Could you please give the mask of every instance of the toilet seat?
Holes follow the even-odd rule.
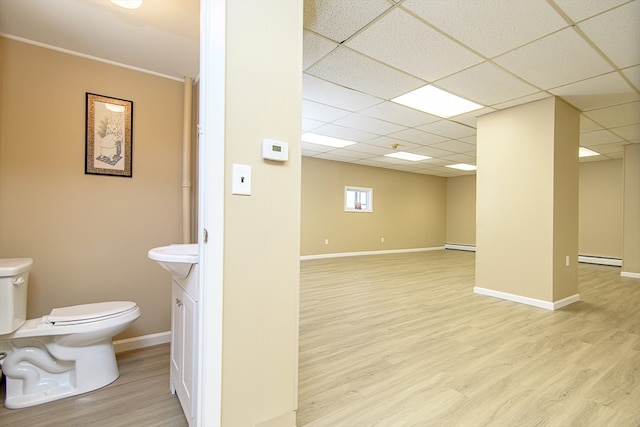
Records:
[[[47,317],[47,322],[56,326],[74,325],[95,322],[119,316],[125,313],[136,309],[136,304],[129,301],[110,301],[108,302],[103,302],[71,306],[58,308],[54,308]]]

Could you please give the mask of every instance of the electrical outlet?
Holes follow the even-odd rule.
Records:
[[[329,243],[329,239],[325,239],[324,242],[325,245],[328,245]]]
[[[570,256],[566,256],[566,265],[567,267],[570,266]]]
[[[383,243],[384,243],[384,237],[381,237],[380,242]]]

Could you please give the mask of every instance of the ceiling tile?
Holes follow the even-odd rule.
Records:
[[[640,64],[640,1],[636,0],[603,14],[592,18],[578,24],[578,26],[619,68],[623,68]]]
[[[350,114],[350,111],[337,108],[304,99],[302,101],[302,117],[325,122],[330,122],[346,116]]]
[[[365,115],[357,113],[353,113],[339,120],[335,121],[335,124],[346,127],[349,127],[374,133],[380,135],[385,135],[406,129],[406,127],[378,119]]]
[[[587,132],[591,132],[596,130],[600,130],[603,128],[592,120],[587,117],[583,114],[581,114],[580,117],[580,132],[582,133]]]
[[[377,135],[368,132],[346,127],[338,126],[332,124],[328,124],[314,130],[314,133],[341,139],[358,142],[362,142],[377,137]]]
[[[477,143],[477,135],[472,135],[474,136],[460,138],[456,138],[458,139],[469,144],[476,145]]]
[[[304,29],[303,36],[303,69],[305,70],[330,52],[338,46],[338,44],[328,39],[310,31]]]
[[[366,152],[355,149],[348,149],[352,147],[356,148],[361,144],[355,144],[357,145],[350,146],[346,148],[336,149],[327,152],[325,153],[334,156],[338,156],[344,159],[356,160],[374,157],[375,154],[366,153]]]
[[[623,70],[622,69],[623,74],[627,77],[636,88],[636,89],[640,90],[640,66],[633,66],[635,67],[630,67]]]
[[[426,84],[424,81],[390,67],[384,64],[345,47],[339,47],[308,69],[307,73],[331,82],[385,99],[390,99],[413,90]]]
[[[377,160],[381,157],[374,157],[376,158],[365,159],[356,161],[353,163],[365,166],[377,167],[379,168],[384,167],[387,165]]]
[[[595,145],[606,144],[604,143],[620,142],[621,140],[618,136],[607,130],[602,129],[597,131],[581,133],[580,136],[579,143],[581,146],[588,147]]]
[[[546,98],[550,96],[548,92],[541,91],[530,95],[529,95],[509,101],[494,105],[495,108],[500,110],[520,105]]]
[[[591,111],[584,113],[587,117],[594,121],[601,126],[609,128],[626,126],[638,123],[640,116],[640,101]]]
[[[303,74],[303,98],[325,104],[351,111],[358,111],[372,106],[382,101],[381,99],[343,87],[330,83],[307,74]]]
[[[393,150],[392,145],[397,145],[397,151],[408,151],[416,147],[420,147],[420,144],[408,141],[393,138],[386,136],[382,136],[366,141],[366,144],[373,145],[387,149]]]
[[[303,142],[301,142],[301,147],[303,152],[303,155],[314,155],[320,153],[331,151],[332,147],[329,147],[311,143]],[[311,153],[309,154],[304,154],[305,153]]]
[[[399,9],[395,9],[346,43],[348,46],[401,70],[428,81],[433,81],[483,61],[480,57],[439,33],[407,13]]]
[[[540,90],[524,82],[520,79],[490,63],[485,62],[445,78],[436,82],[436,86],[480,104],[487,106],[533,94]]]
[[[445,141],[446,138],[411,128],[398,132],[388,135],[388,136],[393,138],[412,142],[421,145],[431,145],[435,143]]]
[[[327,124],[325,122],[303,117],[302,120],[302,125],[301,127],[303,132],[308,132],[325,124]]]
[[[591,48],[573,29],[568,28],[494,59],[497,63],[535,85],[541,88],[546,89],[568,84],[591,77],[613,71],[610,65]]]
[[[580,110],[585,111],[619,104],[637,100],[640,100],[640,94],[633,88],[616,72],[610,73],[553,89],[548,90],[553,94],[560,96]]]
[[[613,142],[615,143],[602,144],[591,146],[588,148],[600,154],[608,155],[614,153],[621,153],[625,150],[623,148],[626,142]]]
[[[432,147],[456,153],[476,153],[476,145],[468,144],[464,142],[453,139],[450,140],[430,145]]]
[[[374,145],[367,143],[359,143],[352,146],[347,147],[347,149],[360,152],[365,153],[371,156],[378,156],[383,155],[388,153],[393,149],[389,146],[380,146]]]
[[[486,107],[478,110],[463,114],[450,118],[450,120],[475,128],[477,128],[477,117],[486,114],[497,111],[495,109],[490,107]]]
[[[640,139],[640,124],[634,124],[634,125],[612,128],[611,131],[622,138],[627,141],[632,141]]]
[[[385,0],[305,0],[304,5],[304,27],[340,43],[347,39],[392,6]]]
[[[450,155],[454,154],[453,152],[434,147],[435,146],[422,146],[414,148],[410,152],[417,154],[426,155],[433,158],[439,158]]]
[[[578,22],[613,8],[628,1],[629,0],[555,0],[555,2],[572,21]]]
[[[332,152],[327,152],[323,153],[319,153],[313,157],[328,160],[349,163],[355,160],[361,160],[359,159],[355,159],[350,157],[346,157],[336,154]]]
[[[624,152],[621,152],[617,153],[610,153],[606,154],[607,157],[613,159],[622,159],[624,156]]]
[[[403,106],[394,102],[386,101],[369,108],[362,110],[361,113],[372,117],[392,122],[401,125],[409,127],[414,127],[439,120],[442,120],[440,118],[414,109]]]
[[[544,1],[484,1],[450,0],[442,1],[406,0],[402,5],[466,45],[480,53],[490,58],[510,50],[551,33],[567,26],[565,20],[551,7]]]
[[[417,129],[434,134],[442,136],[446,138],[457,139],[459,138],[472,136],[476,134],[476,129],[465,125],[446,120],[442,120],[417,127]]]
[[[453,154],[449,156],[444,156],[440,159],[449,161],[450,162],[446,164],[465,163],[473,165],[476,165],[476,157],[475,155],[463,154]]]

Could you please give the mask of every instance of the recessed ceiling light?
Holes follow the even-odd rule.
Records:
[[[579,147],[579,157],[587,157],[600,155],[601,154],[594,151],[584,147]]]
[[[142,3],[142,0],[111,0],[111,2],[121,7],[129,9],[136,9],[140,7]]]
[[[391,101],[434,115],[441,117],[446,118],[483,108],[483,106],[467,100],[442,90],[430,85],[427,85],[393,99]]]
[[[304,142],[327,146],[337,148],[342,148],[351,145],[356,144],[357,142],[335,138],[323,135],[311,133],[306,133],[302,135],[302,141]]]
[[[461,164],[446,165],[446,167],[466,171],[470,171],[477,170],[477,166],[473,165],[466,164],[464,163],[459,163]]]
[[[429,159],[432,157],[416,154],[401,151],[399,152],[395,152],[388,154],[384,156],[403,160],[414,161],[419,161]]]

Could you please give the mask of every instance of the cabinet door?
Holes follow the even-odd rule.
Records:
[[[170,388],[173,395],[176,391],[180,386],[180,375],[183,363],[184,333],[184,319],[182,305],[182,301],[184,293],[176,283],[172,283],[171,327],[172,335],[170,357]]]
[[[195,328],[196,314],[196,305],[192,299],[184,292],[181,301],[182,299],[182,322],[183,326],[182,333],[182,370],[180,379],[181,383],[180,387],[183,391],[186,399],[190,405],[193,399],[194,381],[194,357],[196,345],[196,332]]]
[[[177,395],[189,424],[195,411],[195,400],[193,395],[195,383],[195,372],[196,366],[194,360],[196,352],[196,327],[197,305],[194,301],[176,282],[172,284],[172,331],[171,354],[171,388]]]

